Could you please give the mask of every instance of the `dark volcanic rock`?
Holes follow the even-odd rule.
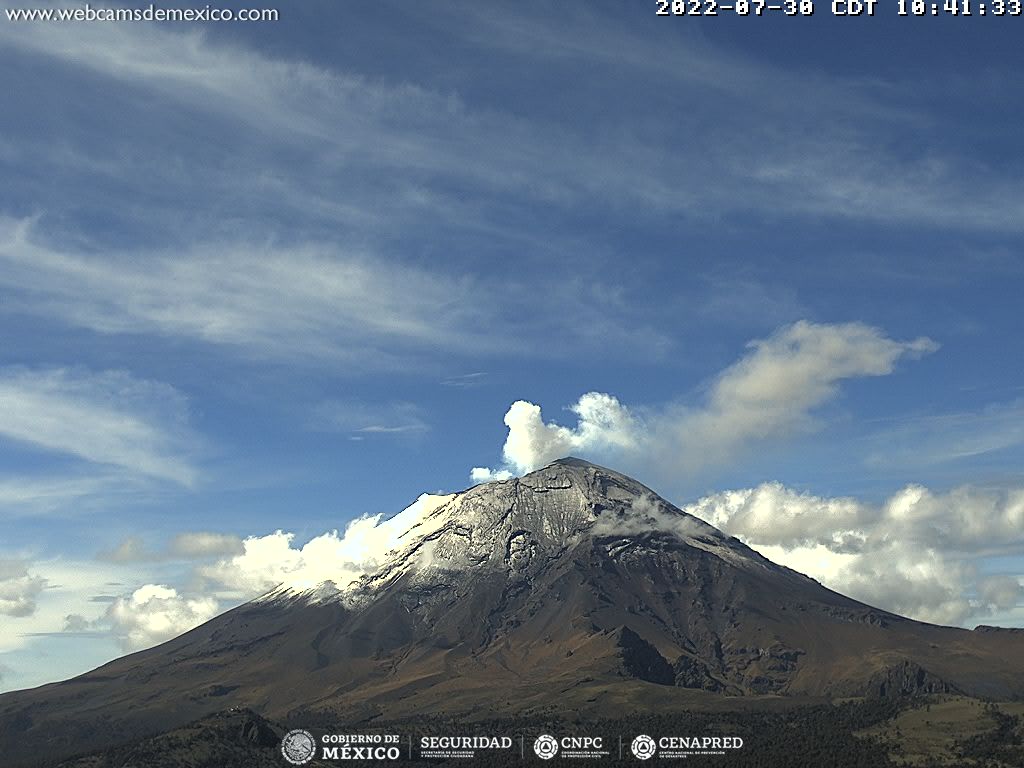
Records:
[[[681,655],[672,666],[674,673],[674,681],[675,685],[685,688],[697,689],[714,692],[721,692],[725,687],[721,681],[713,677],[708,667],[703,661],[688,655]]]
[[[1003,633],[1024,635],[1024,628],[1011,628],[999,627],[988,625],[979,625],[974,628],[973,632],[984,633]]]
[[[617,644],[622,653],[623,668],[627,674],[638,679],[663,685],[672,685],[675,681],[675,675],[672,668],[655,647],[627,627],[622,627],[617,634]]]
[[[280,741],[280,737],[264,719],[254,713],[242,724],[239,737],[239,741],[261,747],[276,747]]]
[[[868,693],[884,697],[915,695],[930,693],[961,693],[958,689],[910,660],[905,660],[900,663],[885,668],[872,676],[868,683]]]

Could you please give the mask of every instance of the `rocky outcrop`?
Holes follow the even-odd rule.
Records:
[[[959,689],[910,660],[903,660],[902,662],[885,667],[872,676],[865,687],[865,692],[869,695],[888,697],[940,693],[960,693]]]
[[[672,668],[664,657],[659,653],[655,647],[627,627],[622,627],[617,631],[616,644],[621,652],[623,670],[631,677],[662,685],[673,685],[675,681],[675,675]]]
[[[1024,636],[1024,628],[1013,628],[999,627],[988,625],[977,625],[973,631],[979,633],[1000,633],[1008,635],[1017,635]]]
[[[727,687],[713,676],[707,664],[698,658],[683,654],[672,664],[675,685],[685,688],[698,689],[713,692],[721,692]]]

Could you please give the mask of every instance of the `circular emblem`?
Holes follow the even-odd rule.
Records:
[[[557,755],[558,751],[558,742],[553,736],[545,734],[538,737],[535,741],[534,746],[534,750],[538,757],[544,760],[551,759]]]
[[[641,734],[634,739],[631,744],[631,750],[634,756],[641,760],[646,760],[654,756],[656,749],[656,743],[654,739],[647,735]]]
[[[281,745],[281,752],[285,760],[294,765],[302,765],[308,762],[314,757],[316,750],[316,743],[314,737],[308,731],[297,729],[288,732],[283,738]]]

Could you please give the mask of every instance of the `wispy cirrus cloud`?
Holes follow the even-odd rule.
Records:
[[[482,386],[486,381],[487,373],[482,371],[450,376],[440,382],[443,386],[464,389],[472,388]]]
[[[616,344],[636,354],[659,354],[668,343],[665,337],[634,321],[627,310],[612,317],[594,300],[593,287],[579,281],[542,286],[452,274],[348,250],[328,243],[283,246],[247,241],[200,243],[186,251],[98,252],[46,242],[34,219],[0,218],[0,289],[7,289],[6,309],[59,320],[104,334],[153,334],[234,348],[250,356],[304,362],[352,371],[380,371],[436,364],[438,356],[473,357],[557,355],[560,350]],[[561,308],[558,317],[546,311],[552,305]]]
[[[981,409],[939,414],[909,416],[894,420],[881,427],[868,441],[868,454],[866,462],[869,467],[887,467],[918,468],[967,460],[983,459],[987,456],[1024,444],[1024,401],[1016,400],[1008,402],[995,402]]]
[[[942,138],[946,122],[905,105],[920,88],[918,80],[874,82],[769,66],[692,36],[681,46],[678,39],[643,35],[596,9],[575,15],[572,40],[525,7],[495,16],[461,4],[446,29],[452,40],[497,50],[516,63],[540,54],[564,67],[607,72],[604,89],[628,83],[629,98],[657,98],[665,117],[638,125],[601,113],[602,120],[574,122],[503,108],[422,81],[375,78],[299,58],[274,57],[210,35],[151,27],[43,25],[0,29],[0,35],[12,48],[159,95],[171,105],[235,121],[290,150],[313,145],[320,168],[361,178],[362,203],[353,200],[352,211],[386,227],[374,207],[386,200],[396,213],[445,214],[461,203],[463,221],[472,209],[451,187],[471,187],[487,197],[539,201],[562,207],[626,205],[685,213],[702,219],[740,211],[864,220],[1000,232],[1021,231],[1020,180],[996,167],[966,160],[936,140],[928,152],[899,150],[882,139],[894,133]],[[305,195],[308,207],[341,212],[336,186],[310,198],[287,173],[273,174],[290,195]],[[574,100],[588,110],[603,102],[585,81],[573,80]],[[637,75],[645,78],[656,49],[660,73],[674,82],[671,95],[655,80],[637,86]],[[714,141],[678,142],[680,135],[712,135]],[[484,229],[500,222],[477,211]],[[632,68],[632,77],[623,79],[623,64]],[[700,112],[686,108],[699,99]]]
[[[274,247],[238,243],[195,247],[191,252],[100,255],[61,249],[39,242],[30,220],[0,219],[0,259],[5,265],[0,284],[18,293],[12,303],[34,313],[42,312],[102,333],[152,333],[240,347],[253,353],[288,358],[299,356],[393,367],[403,349],[410,355],[423,346],[440,346],[457,352],[478,351],[494,341],[480,329],[494,322],[482,312],[471,280],[444,277],[419,269],[340,252],[325,246]]]
[[[76,457],[90,463],[119,468],[133,475],[170,481],[189,487],[197,481],[198,472],[190,460],[196,440],[185,423],[186,405],[183,396],[169,385],[137,379],[124,372],[114,371],[96,373],[81,369],[8,367],[0,370],[0,438],[37,449]]]
[[[414,403],[403,402],[372,403],[352,401],[331,400],[319,404],[314,410],[309,426],[314,429],[324,431],[339,431],[365,435],[420,435],[430,430],[430,426],[424,417],[422,409]]]
[[[126,476],[113,474],[94,475],[83,474],[79,475],[23,476],[0,476],[0,509],[6,517],[26,517],[64,511],[84,501],[102,497],[108,500],[116,494],[130,491],[132,485]]]

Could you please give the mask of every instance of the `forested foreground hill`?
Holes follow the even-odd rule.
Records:
[[[39,768],[121,768],[132,765],[150,768],[271,768],[286,765],[279,752],[280,736],[292,727],[302,727],[314,732],[400,733],[417,739],[419,735],[456,734],[466,735],[523,734],[527,747],[525,764],[518,754],[488,755],[488,766],[545,764],[531,755],[530,744],[539,733],[602,735],[613,756],[596,763],[602,765],[642,765],[627,752],[621,761],[617,755],[620,735],[626,745],[635,734],[710,734],[740,736],[744,743],[743,749],[723,755],[690,758],[693,765],[758,768],[889,768],[908,765],[924,768],[1018,768],[1024,764],[1022,739],[1024,703],[993,703],[956,696],[930,696],[901,699],[876,699],[804,706],[775,711],[741,711],[661,716],[645,714],[628,715],[618,719],[582,722],[553,712],[548,715],[467,723],[428,717],[397,722],[366,725],[332,722],[328,715],[298,714],[294,723],[271,722],[248,710],[234,710],[210,716],[167,733],[59,763],[42,763]],[[404,759],[396,764],[408,766],[473,765],[473,760],[424,761]],[[312,760],[308,766],[339,765],[333,761]]]
[[[881,741],[892,754],[896,764],[931,768],[941,766],[981,766],[985,768],[1018,768],[1024,765],[1024,702],[987,702],[960,696],[932,696],[901,709],[897,715],[863,731],[862,736]]]

